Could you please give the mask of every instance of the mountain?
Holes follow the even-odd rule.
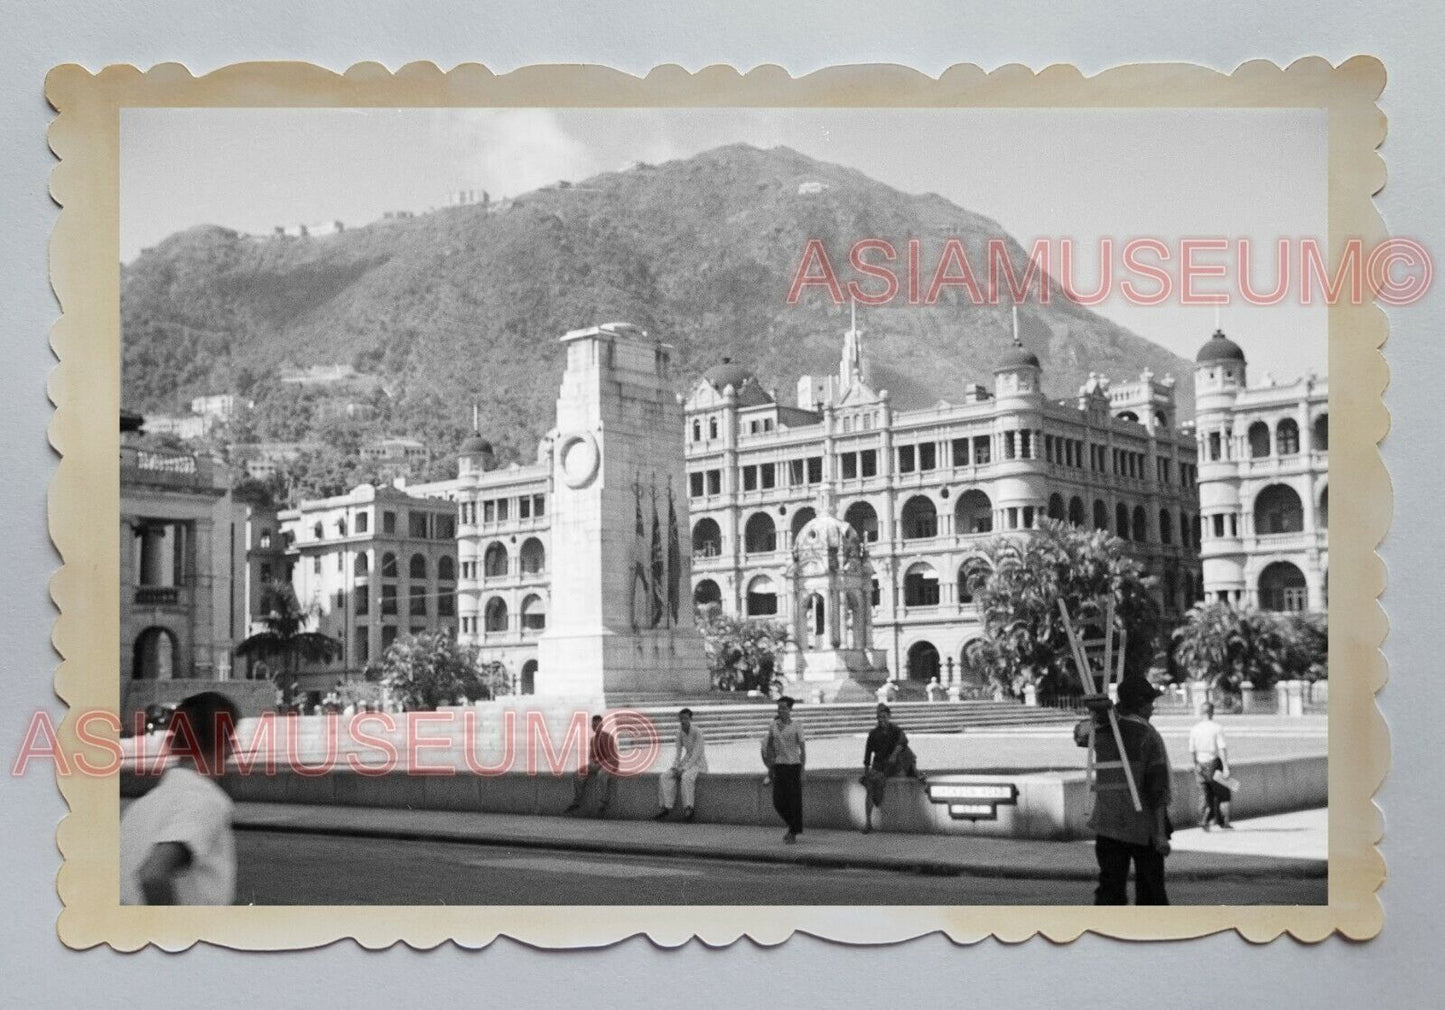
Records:
[[[905,242],[920,238],[925,289],[945,239],[959,237],[981,282],[986,270],[985,242],[1002,237],[1021,275],[1025,252],[997,223],[936,196],[904,194],[851,169],[810,159],[790,149],[732,145],[657,166],[642,165],[540,190],[488,207],[468,205],[383,221],[321,237],[256,237],[209,225],[174,234],[122,268],[123,385],[127,407],[174,411],[192,395],[263,387],[284,366],[338,363],[382,378],[397,409],[386,420],[393,433],[442,440],[469,426],[473,400],[480,404],[483,431],[508,455],[531,459],[537,437],[550,426],[562,364],[559,337],[566,329],[626,319],[676,345],[683,383],[726,355],[747,364],[789,404],[798,375],[835,370],[848,310],[813,287],[793,306],[785,298],[809,239],[822,240],[840,277],[878,286],[848,269],[848,250],[856,239],[881,236],[897,245],[900,280]],[[889,389],[901,408],[961,398],[965,383],[991,381],[991,367],[1009,341],[1009,310],[999,305],[979,307],[949,291],[935,306],[909,306],[902,294],[889,305],[860,311],[877,386]],[[1020,310],[1024,341],[1042,360],[1046,392],[1071,397],[1091,372],[1131,379],[1146,367],[1187,380],[1191,364],[1056,293],[1048,305],[1029,300]],[[1192,416],[1192,388],[1180,381],[1180,417]]]

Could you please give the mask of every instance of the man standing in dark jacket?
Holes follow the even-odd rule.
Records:
[[[1108,721],[1109,699],[1103,696],[1087,699],[1094,730],[1096,767],[1093,810],[1088,824],[1096,833],[1096,856],[1099,867],[1099,882],[1095,892],[1095,905],[1127,905],[1127,886],[1131,862],[1135,873],[1135,903],[1139,905],[1166,905],[1165,858],[1170,853],[1168,808],[1171,800],[1171,767],[1162,737],[1149,722],[1159,692],[1143,676],[1125,676],[1118,686],[1118,725],[1142,809],[1135,810],[1116,742]],[[1090,718],[1075,726],[1075,742],[1082,747],[1088,744]]]

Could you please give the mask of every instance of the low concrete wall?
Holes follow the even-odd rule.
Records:
[[[573,799],[571,777],[511,773],[490,777],[463,772],[455,775],[365,774],[348,769],[313,776],[285,770],[276,774],[227,775],[223,785],[237,801],[422,809],[539,815],[559,815]],[[992,819],[955,819],[947,803],[931,801],[926,789],[910,779],[890,780],[882,813],[875,823],[887,831],[1043,839],[1088,838],[1087,819],[1091,798],[1082,772],[1010,774],[931,773],[929,785],[969,788],[1011,786],[1017,790],[1016,802],[994,805]],[[1244,817],[1321,807],[1327,804],[1327,759],[1323,756],[1230,764],[1242,787],[1232,809],[1235,817]],[[696,815],[699,822],[781,826],[771,804],[771,789],[758,774],[705,774],[698,783]],[[864,796],[855,771],[821,770],[805,775],[804,825],[817,828],[857,829],[863,825]],[[653,816],[658,810],[657,775],[618,779],[609,818],[642,820]],[[1171,818],[1180,827],[1196,824],[1200,800],[1191,769],[1174,770]],[[124,773],[121,780],[122,796],[140,795],[156,781],[153,777]],[[593,787],[585,801],[590,811],[599,799]]]

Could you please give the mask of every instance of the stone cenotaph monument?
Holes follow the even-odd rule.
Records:
[[[695,628],[690,571],[691,550],[681,406],[671,386],[671,348],[628,323],[612,323],[568,332],[562,339],[567,354],[552,440],[551,606],[547,628],[538,639],[537,694],[610,699],[618,694],[694,694],[710,690],[711,679],[700,635]]]

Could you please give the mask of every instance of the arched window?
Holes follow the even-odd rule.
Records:
[[[409,564],[409,578],[415,580],[424,580],[427,576],[427,562],[425,557],[421,553],[416,553],[411,558]]]
[[[718,523],[713,518],[702,518],[693,526],[692,538],[694,557],[701,558],[717,557],[721,555],[721,531]]]
[[[1050,496],[1048,504],[1047,513],[1049,518],[1060,522],[1065,521],[1066,517],[1065,507],[1063,497],[1059,494],[1055,493]]]
[[[702,440],[702,429],[700,420],[694,419],[692,423],[692,441],[697,442]]]
[[[907,654],[907,675],[909,680],[926,683],[939,675],[940,660],[938,651],[930,642],[920,641],[910,647]]]
[[[1267,487],[1256,497],[1254,509],[1255,531],[1256,535],[1280,534],[1298,532],[1303,529],[1303,513],[1301,500],[1293,488],[1283,484],[1275,484]]]
[[[866,501],[857,501],[848,506],[843,519],[857,532],[860,539],[866,543],[878,541],[879,527],[877,513],[871,504]]]
[[[398,574],[397,559],[394,553],[388,552],[383,554],[381,565],[381,574],[383,578],[396,578]]]
[[[939,580],[936,572],[927,562],[917,562],[908,569],[904,578],[904,606],[916,607],[935,606],[940,602]]]
[[[1181,546],[1189,546],[1195,543],[1199,535],[1198,527],[1192,524],[1190,514],[1186,511],[1181,511],[1179,518],[1179,529]]]
[[[538,662],[534,659],[529,659],[522,666],[520,674],[519,694],[530,695],[535,693],[535,680],[538,667]]]
[[[1068,520],[1072,525],[1081,527],[1085,524],[1086,520],[1084,503],[1079,496],[1073,496],[1070,500],[1068,512]]]
[[[1159,518],[1159,527],[1161,542],[1166,545],[1172,544],[1173,540],[1173,519],[1168,509],[1160,509]]]
[[[1248,439],[1251,458],[1260,458],[1269,456],[1271,440],[1269,427],[1264,421],[1258,421],[1250,425],[1248,432]]]
[[[771,579],[766,576],[756,576],[748,583],[746,595],[746,614],[751,617],[777,615],[778,609],[776,589]]]
[[[960,494],[955,504],[954,515],[954,523],[955,533],[959,535],[972,535],[990,533],[993,528],[993,505],[987,494],[977,489],[971,489]]]
[[[438,561],[437,572],[437,578],[441,581],[455,581],[456,577],[456,562],[449,556],[444,556]]]
[[[1328,487],[1326,486],[1320,493],[1318,512],[1318,524],[1321,529],[1328,529]]]
[[[810,507],[801,507],[793,515],[790,524],[790,536],[792,540],[796,540],[798,534],[806,524],[816,517],[816,513],[814,509]]]
[[[1283,456],[1297,454],[1299,450],[1299,431],[1297,423],[1293,419],[1287,418],[1279,423],[1276,430],[1276,445],[1278,455]]]
[[[533,594],[527,596],[523,601],[521,608],[521,623],[524,631],[540,631],[545,629],[546,623],[546,608],[541,596]]]
[[[768,514],[760,512],[751,516],[745,526],[744,537],[744,546],[746,554],[772,553],[776,548],[776,530],[773,520]]]
[[[1147,514],[1143,506],[1139,505],[1134,508],[1132,519],[1132,531],[1134,540],[1142,543],[1148,541]]]
[[[545,568],[545,550],[541,541],[535,537],[529,537],[521,546],[519,554],[520,570],[523,575],[534,575],[541,574]]]
[[[508,610],[505,600],[500,597],[492,597],[486,604],[484,612],[484,631],[493,633],[506,631],[508,627]]]
[[[319,521],[313,525],[313,538],[317,540],[323,539],[324,533],[323,524]]]
[[[721,604],[721,592],[717,583],[710,579],[702,579],[694,589],[694,605],[698,607]]]
[[[336,524],[338,535],[340,537],[346,537],[347,533],[347,524],[345,518],[343,517],[337,519]]]
[[[492,542],[485,551],[483,562],[484,578],[498,578],[503,577],[507,574],[509,565],[508,553],[505,545],[499,542]]]
[[[1116,521],[1116,533],[1119,538],[1124,539],[1129,539],[1130,535],[1129,513],[1126,505],[1121,502],[1116,505],[1115,515]]]
[[[359,552],[355,557],[353,564],[353,572],[356,577],[363,577],[368,575],[369,571],[369,556],[364,552]]]
[[[920,495],[910,498],[904,505],[901,514],[902,536],[905,540],[930,538],[937,535],[937,516],[935,506],[929,498]]]
[[[1315,418],[1312,427],[1312,450],[1317,451],[1327,451],[1329,439],[1328,414],[1322,414]]]
[[[1305,577],[1298,567],[1289,562],[1279,561],[1266,566],[1259,578],[1259,599],[1261,609],[1282,612],[1302,612],[1307,606],[1307,591]]]
[[[136,679],[168,680],[176,677],[175,658],[178,651],[176,637],[170,630],[160,627],[151,627],[144,630],[137,638],[134,647],[132,676]]]
[[[1131,422],[1138,423],[1138,416],[1135,412],[1128,410],[1120,412],[1118,415],[1118,419]]]
[[[1106,504],[1102,500],[1096,499],[1093,506],[1093,524],[1096,529],[1107,531],[1109,527],[1107,508]]]

